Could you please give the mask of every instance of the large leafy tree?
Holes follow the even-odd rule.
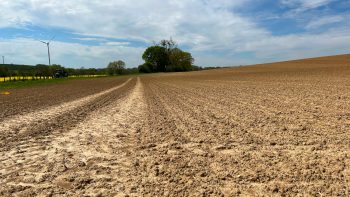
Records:
[[[192,65],[194,60],[191,54],[187,52],[182,51],[181,49],[175,48],[171,51],[171,53],[169,58],[170,60],[170,64],[168,68],[168,71],[188,71],[192,70]]]
[[[153,65],[147,62],[146,62],[143,64],[138,66],[138,71],[141,73],[150,73],[154,72],[153,69]]]
[[[165,48],[161,46],[152,46],[148,48],[147,48],[142,57],[144,61],[145,61],[152,72],[164,72],[166,71],[166,67],[169,63],[169,60],[168,55]]]
[[[171,39],[169,40],[161,40],[159,44],[161,46],[165,48],[167,53],[168,53],[169,57],[171,53],[172,53],[173,49],[177,48],[177,43]]]
[[[192,70],[192,65],[194,60],[189,52],[185,52],[178,48],[176,42],[171,39],[169,40],[163,40],[158,44],[147,48],[144,53],[142,57],[145,63],[139,66],[139,72],[147,73],[150,72],[162,72],[183,71],[187,71]]]
[[[110,75],[114,75],[118,74],[119,75],[123,74],[123,72],[125,69],[125,62],[121,60],[117,60],[119,61],[110,62],[107,67],[107,74]]]

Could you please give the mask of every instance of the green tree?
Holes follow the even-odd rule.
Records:
[[[171,39],[169,40],[162,40],[159,44],[155,44],[155,46],[148,47],[143,54],[142,58],[146,63],[138,66],[139,72],[149,73],[147,72],[165,72],[184,71],[188,71],[193,70],[193,64],[194,60],[192,56],[189,52],[185,52],[178,48],[176,42]]]
[[[169,59],[170,59],[170,64],[167,71],[188,71],[192,70],[192,65],[194,61],[194,60],[190,53],[182,51],[182,50],[178,48],[173,48],[175,49],[172,49]]]
[[[161,46],[165,48],[168,55],[170,56],[173,50],[173,49],[177,48],[177,43],[171,39],[169,40],[161,40],[159,44]]]
[[[146,49],[142,56],[143,60],[147,63],[147,68],[148,66],[152,73],[153,72],[165,72],[166,70],[166,66],[168,65],[169,61],[168,54],[165,47],[159,46],[151,46]]]
[[[39,64],[35,66],[36,72],[36,76],[39,76],[41,80],[42,77],[46,78],[44,77],[51,76],[52,74],[52,73],[48,65],[40,64]]]
[[[0,77],[3,77],[4,79],[5,82],[5,78],[9,75],[8,68],[4,66],[0,66]]]
[[[107,67],[107,75],[113,76],[115,74],[115,70],[112,64],[110,62],[109,65]]]
[[[64,70],[65,72],[65,68],[58,64],[54,64],[48,67],[49,68],[47,73],[46,74],[47,77],[53,76],[54,73],[58,70]]]
[[[66,72],[71,76],[77,75],[77,73],[76,69],[72,68],[66,68]]]
[[[151,73],[153,72],[152,68],[153,70],[153,65],[147,62],[143,64],[138,66],[138,71],[141,73]]]
[[[119,61],[110,62],[107,67],[107,74],[110,75],[114,75],[118,74],[119,75],[123,74],[123,73],[125,69],[125,62],[121,60],[117,60]]]
[[[89,68],[88,71],[88,75],[92,76],[97,74],[97,69],[95,68]]]

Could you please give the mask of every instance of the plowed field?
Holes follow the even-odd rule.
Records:
[[[107,78],[75,81],[65,84],[10,90],[11,95],[0,95],[0,196],[263,196],[308,196],[350,196],[350,55],[336,56],[252,66],[185,73],[156,74],[133,77]]]

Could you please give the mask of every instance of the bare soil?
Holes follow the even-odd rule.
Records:
[[[157,74],[110,80],[106,86],[96,83],[101,89],[87,90],[77,83],[61,88],[77,96],[66,100],[62,99],[47,101],[50,97],[35,97],[34,103],[43,102],[47,105],[28,107],[30,99],[19,98],[11,104],[16,112],[4,112],[0,121],[0,196],[228,196],[350,196],[350,55],[335,56],[252,66],[185,73]],[[74,94],[78,85],[85,94]],[[27,109],[27,113],[20,113],[21,108]],[[45,95],[45,89],[36,90]],[[4,101],[0,108],[6,108]],[[6,103],[12,102],[7,97]]]
[[[71,101],[80,98],[105,90],[114,87],[118,83],[122,83],[126,79],[123,77],[116,78],[108,77],[102,77],[104,78],[82,79],[73,80],[62,83],[46,85],[47,86],[39,86],[27,88],[15,89],[7,90],[11,93],[5,96],[3,95],[0,96],[0,121],[7,117],[18,114],[23,114],[41,109],[44,109],[50,106],[65,102]]]

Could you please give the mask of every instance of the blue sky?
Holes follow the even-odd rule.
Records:
[[[320,56],[350,53],[350,0],[173,0],[145,0],[141,1],[121,0],[63,0],[59,1],[49,0],[0,0],[0,56],[4,55],[7,63],[30,64],[47,63],[46,46],[37,40],[42,40],[46,41],[55,36],[51,44],[52,63],[60,64],[68,67],[105,67],[108,62],[121,59],[125,61],[128,67],[133,67],[142,63],[141,57],[144,50],[155,41],[172,38],[176,41],[181,48],[191,52],[195,59],[195,64],[202,66],[233,66]]]

